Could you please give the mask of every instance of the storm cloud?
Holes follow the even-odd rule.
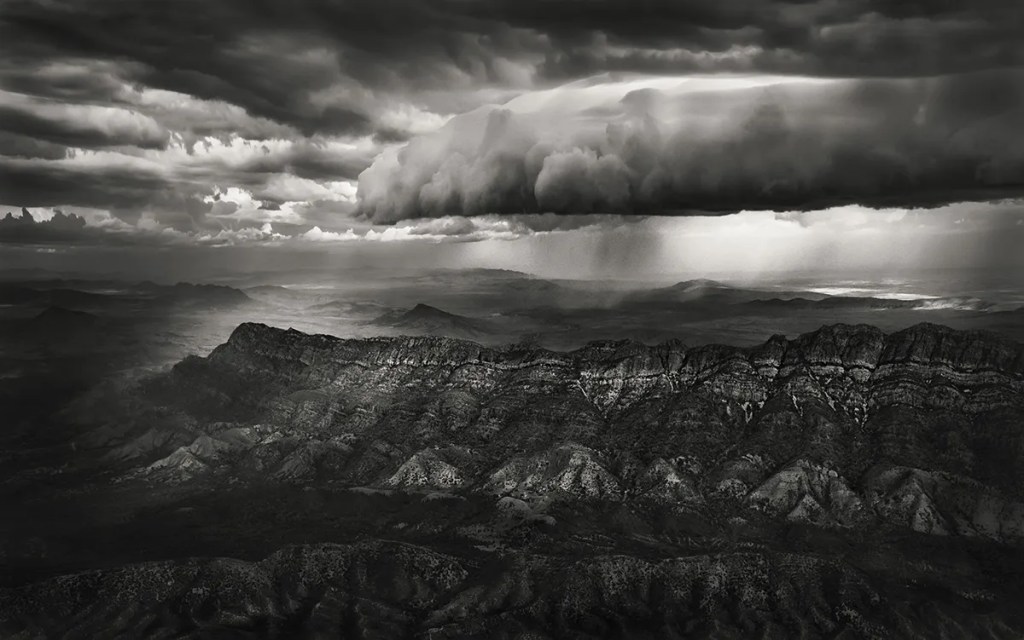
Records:
[[[359,206],[362,213],[377,222],[442,215],[521,212],[683,214],[754,209],[818,208],[848,202],[881,205],[921,206],[1017,193],[1024,187],[1024,72],[989,72],[924,79],[822,80],[775,78],[583,83],[458,116],[437,132],[415,139],[402,149],[384,155],[360,176]]]

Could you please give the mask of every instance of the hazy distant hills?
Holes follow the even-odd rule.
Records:
[[[413,335],[428,335],[470,339],[477,339],[489,336],[497,331],[497,327],[486,321],[449,313],[440,309],[421,303],[409,310],[389,312],[378,317],[373,321],[374,325]]]
[[[34,315],[1,319],[0,326],[6,339],[1,344],[28,349],[41,347],[55,353],[63,349],[77,352],[99,348],[108,343],[110,337],[106,333],[106,323],[100,316],[88,312],[57,306],[46,306]]]
[[[91,329],[97,326],[101,322],[98,316],[86,312],[50,306],[46,308],[33,318],[28,325],[43,332],[64,332]]]
[[[765,295],[765,291],[739,288],[709,279],[697,279],[679,282],[671,286],[640,291],[630,294],[623,300],[623,304],[648,303],[704,303],[733,304],[754,299]]]
[[[224,306],[228,307],[242,305],[253,301],[245,292],[235,288],[223,285],[180,283],[173,285],[160,285],[149,282],[143,282],[137,289],[153,296],[158,300],[166,304],[192,304],[201,306],[214,307]]]
[[[651,344],[677,338],[696,345],[717,342],[752,345],[773,333],[803,333],[829,322],[870,323],[892,332],[926,320],[966,329],[986,328],[1024,339],[1024,326],[1015,313],[982,299],[965,296],[902,299],[814,293],[806,290],[739,286],[707,279],[689,280],[663,287],[641,288],[637,283],[554,281],[504,270],[452,270],[400,276],[379,273],[369,287],[360,282],[250,286],[245,289],[222,285],[136,283],[106,280],[47,279],[0,282],[0,326],[22,323],[49,307],[81,311],[98,316],[105,323],[102,341],[62,341],[66,345],[76,344],[76,354],[95,353],[97,368],[117,359],[119,369],[128,366],[165,366],[186,354],[206,350],[223,341],[240,321],[260,321],[312,331],[357,336],[382,335],[430,335],[466,338],[489,344],[528,342],[560,350],[578,348],[589,341],[628,338]],[[6,346],[14,352],[63,340],[39,325],[29,339],[8,340]],[[420,311],[401,318],[419,303],[438,312]]]
[[[896,310],[921,310],[985,311],[994,307],[993,303],[973,297],[948,297],[904,300],[898,299],[855,296],[826,296],[815,299],[810,299],[803,297],[758,299],[742,303],[751,310],[781,312],[804,309],[831,309],[835,310],[852,309]]]
[[[180,283],[172,285],[162,285],[147,281],[133,284],[102,282],[49,280],[20,283],[0,283],[0,304],[19,305],[47,305],[94,310],[132,304],[143,304],[169,306],[193,305],[215,308],[242,305],[253,301],[245,293],[235,288],[219,285]]]
[[[333,300],[331,301],[312,305],[307,309],[312,313],[360,319],[380,316],[385,310],[395,311],[377,302],[362,300]]]
[[[502,637],[510,631],[540,637],[758,636],[861,637],[1020,637],[1024,560],[1024,346],[999,336],[924,324],[890,334],[866,325],[833,325],[789,339],[779,335],[750,348],[608,341],[561,353],[522,344],[498,348],[448,338],[412,337],[348,340],[245,323],[206,358],[190,358],[115,395],[94,395],[78,403],[77,465],[44,476],[53,488],[75,479],[75,505],[94,504],[98,524],[70,524],[59,539],[35,530],[51,566],[60,568],[62,553],[84,553],[100,566],[122,566],[0,591],[0,632],[115,634],[250,635],[267,632],[306,637],[355,624],[366,637]],[[466,319],[422,304],[393,317],[397,324],[460,326]],[[107,504],[97,500],[108,491],[124,497]],[[42,472],[4,482],[19,487]],[[126,515],[132,500],[148,505]]]
[[[25,285],[2,283],[0,287],[0,304],[13,305],[26,305],[30,304],[43,305],[54,305],[68,307],[88,307],[100,305],[110,300],[106,295],[67,288],[37,288]]]
[[[683,305],[693,307],[711,307],[726,310],[730,307],[739,307],[748,312],[773,312],[777,313],[806,309],[880,309],[983,311],[995,307],[994,303],[973,297],[965,296],[901,299],[886,297],[828,295],[798,290],[784,291],[736,287],[712,280],[697,279],[680,282],[668,287],[650,289],[629,294],[622,301],[621,305]]]

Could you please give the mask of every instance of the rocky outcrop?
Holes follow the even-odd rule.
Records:
[[[633,492],[635,496],[661,503],[700,505],[703,501],[703,497],[698,490],[697,485],[698,480],[693,473],[673,462],[660,458],[656,458],[642,471],[636,479]]]
[[[956,475],[898,466],[881,465],[867,473],[865,481],[868,500],[882,517],[891,522],[926,534],[979,536],[1010,541],[1024,540],[1024,501],[1008,499],[978,483]]]
[[[180,447],[166,457],[161,459],[146,467],[146,471],[165,481],[181,481],[190,479],[208,469],[208,465],[186,447]]]
[[[772,514],[792,520],[810,522],[823,525],[853,525],[863,522],[867,514],[860,497],[847,486],[846,482],[835,470],[804,460],[799,460],[772,476],[748,495],[747,499],[751,504]]]
[[[458,468],[440,459],[436,452],[432,450],[425,450],[415,454],[402,464],[394,474],[385,482],[386,486],[397,488],[425,488],[448,489],[459,487],[465,482]]]
[[[572,499],[619,499],[623,493],[617,478],[602,465],[599,454],[591,449],[573,444],[567,444],[535,456],[513,460],[492,473],[485,484],[485,489],[503,495],[510,495],[525,499],[547,496]]]

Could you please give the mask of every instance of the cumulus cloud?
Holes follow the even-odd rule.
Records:
[[[387,243],[460,243],[490,240],[513,240],[538,233],[558,232],[598,226],[613,228],[617,224],[607,220],[596,223],[592,220],[560,221],[555,225],[543,216],[505,217],[498,216],[433,218],[404,221],[395,225],[370,225],[358,220],[337,216],[329,225],[311,225],[286,207],[278,211],[260,211],[250,192],[231,188],[217,191],[206,199],[210,209],[203,224],[169,224],[167,219],[146,211],[129,222],[98,209],[67,213],[60,209],[8,210],[0,219],[0,244],[119,246],[135,245],[154,246],[301,246],[308,243],[324,245],[358,242]]]
[[[301,239],[317,242],[339,242],[359,239],[361,236],[356,234],[351,228],[343,232],[325,231],[318,226],[315,226],[300,235]]]
[[[253,219],[280,220],[284,212],[320,208],[336,212],[339,204],[351,208],[355,195],[355,184],[343,176],[355,177],[358,168],[368,165],[372,156],[372,142],[336,140],[296,141],[285,139],[250,140],[234,135],[223,139],[206,136],[189,144],[179,134],[172,134],[170,143],[163,149],[104,148],[95,150],[71,147],[44,148],[25,137],[7,138],[25,148],[23,153],[15,153],[13,145],[4,149],[8,155],[0,154],[0,171],[5,172],[0,184],[0,201],[33,207],[92,207],[105,209],[117,216],[133,222],[146,213],[175,228],[184,229],[201,224],[206,215],[247,215]],[[216,200],[218,192],[249,193],[251,199],[244,203]]]
[[[286,174],[275,174],[267,182],[260,192],[262,197],[281,202],[294,201],[315,201],[319,200],[354,201],[356,194],[356,187],[354,183],[346,181],[319,182]]]
[[[81,217],[74,214],[66,214],[58,210],[47,220],[38,220],[26,209],[22,209],[21,217],[15,217],[9,211],[0,221],[0,241],[7,242],[36,242],[48,240],[56,240],[76,237],[82,232],[86,225],[86,221]]]
[[[410,218],[523,212],[683,214],[756,208],[783,209],[816,208],[846,202],[916,206],[1019,192],[1024,186],[1024,71],[1005,71],[915,80],[818,80],[757,77],[744,89],[742,79],[606,82],[577,83],[458,116],[441,128],[379,158],[359,178],[359,211],[376,223]]]
[[[64,245],[71,244],[106,244],[121,245],[135,242],[133,230],[129,225],[98,212],[90,211],[81,213],[65,212],[60,209],[31,211],[23,207],[17,214],[9,210],[0,220],[0,244]]]
[[[367,241],[380,243],[417,241],[435,243],[462,242],[476,242],[488,240],[515,240],[538,232],[530,224],[530,220],[513,217],[485,216],[470,218],[453,216],[441,218],[428,218],[403,221],[394,225],[377,225],[360,229],[349,228],[344,231],[326,231],[316,226],[299,235],[300,239],[321,242]],[[579,227],[566,226],[566,229]]]

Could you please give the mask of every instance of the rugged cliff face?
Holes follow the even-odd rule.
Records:
[[[967,636],[1019,637],[1024,627],[1008,605],[1020,589],[1010,577],[1024,561],[1024,346],[994,336],[923,324],[889,335],[869,326],[830,326],[792,340],[777,336],[754,348],[599,342],[566,354],[517,345],[496,349],[442,337],[347,340],[245,324],[206,358],[188,358],[165,374],[141,382],[104,413],[84,402],[81,412],[106,418],[76,440],[106,482],[192,496],[231,491],[333,490],[403,514],[401,524],[374,524],[362,534],[405,539],[380,580],[355,567],[382,547],[292,547],[260,562],[208,561],[134,567],[37,584],[6,593],[11,629],[56,629],[74,619],[140,630],[157,608],[175,606],[166,624],[180,632],[231,628],[288,628],[309,634],[350,625],[381,630],[376,636],[420,634],[431,637],[490,635],[685,637],[807,634],[850,637],[921,636],[958,630]],[[122,580],[139,581],[150,602],[121,617],[89,598],[85,585],[112,585]],[[204,585],[223,572],[231,593],[192,603],[182,585]],[[45,613],[30,604],[64,588],[78,594],[66,613]],[[920,606],[927,593],[941,594],[944,604]]]

